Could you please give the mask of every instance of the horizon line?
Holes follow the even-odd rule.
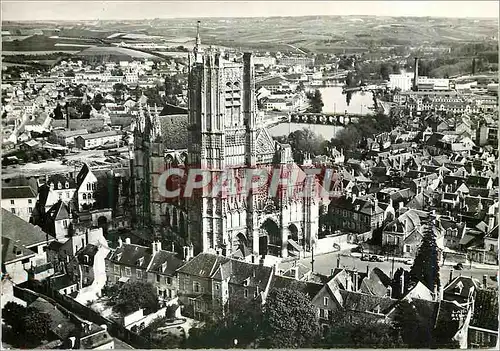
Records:
[[[324,14],[320,15],[314,15],[311,14],[307,15],[259,15],[237,16],[187,16],[165,17],[123,18],[115,18],[101,19],[97,18],[93,19],[2,19],[2,23],[7,22],[46,22],[50,21],[63,22],[91,22],[100,21],[104,22],[121,21],[133,21],[156,20],[177,20],[202,18],[207,19],[238,19],[261,18],[295,18],[318,17],[352,17],[375,18],[423,18],[446,19],[484,19],[495,20],[498,22],[499,18],[498,16],[466,17],[454,17],[426,15],[368,15],[364,14],[358,15],[354,14],[344,15],[333,15],[335,14],[327,15]]]

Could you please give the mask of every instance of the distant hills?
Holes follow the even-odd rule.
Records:
[[[202,43],[255,50],[282,51],[290,51],[292,46],[308,51],[325,52],[359,51],[396,46],[408,46],[415,47],[425,45],[453,46],[461,43],[491,41],[496,41],[498,32],[498,20],[490,19],[411,17],[340,16],[339,16],[309,16],[305,17],[230,18],[202,18]],[[162,37],[167,40],[173,40],[182,37],[194,38],[196,30],[196,19],[187,19],[159,19],[139,21],[125,21],[61,22],[56,24],[52,22],[23,23],[17,22],[4,22],[2,30],[14,31],[24,28],[39,28],[45,31],[56,30],[59,36],[93,39],[99,43],[115,33],[143,34]]]

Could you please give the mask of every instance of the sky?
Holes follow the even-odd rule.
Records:
[[[214,17],[258,17],[281,16],[348,15],[404,16],[461,17],[480,17],[499,18],[499,1],[493,1],[261,1],[257,0],[247,1],[242,0],[224,1],[77,1],[43,1],[32,0],[18,1],[2,0],[2,20],[20,20],[24,21],[37,20],[106,20],[125,19],[134,20],[145,19],[187,17],[191,18]]]

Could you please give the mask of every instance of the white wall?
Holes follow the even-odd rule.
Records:
[[[97,179],[93,173],[89,172],[83,181],[81,185],[78,190],[78,205],[80,210],[82,210],[82,205],[87,204],[91,204],[91,205],[95,203],[94,195],[97,185]],[[84,194],[86,198],[84,200]],[[88,198],[90,194],[90,199]]]
[[[5,209],[10,212],[12,212],[12,208],[16,209],[15,210],[15,214],[19,217],[28,222],[31,216],[31,212],[35,205],[36,201],[36,197],[32,198],[27,198],[5,199],[1,199],[1,207]],[[14,202],[14,204],[11,203]]]

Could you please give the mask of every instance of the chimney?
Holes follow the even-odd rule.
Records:
[[[415,57],[414,72],[413,90],[416,91],[418,90],[418,69],[419,61],[418,57]]]
[[[392,298],[392,287],[389,285],[387,288],[387,297]]]
[[[121,247],[123,246],[123,242],[120,236],[118,239],[118,247],[122,248]]]
[[[486,288],[487,286],[487,275],[483,275],[483,288]]]
[[[131,243],[131,239],[130,238],[126,238],[125,241],[125,243],[130,245]]]
[[[404,295],[405,287],[405,281],[404,272],[402,272],[400,279],[401,290],[400,291],[402,297]]]
[[[75,348],[76,341],[76,337],[72,336],[70,337],[69,338],[70,344],[70,348],[73,349]]]
[[[472,75],[476,74],[475,73],[475,67],[476,65],[475,58],[473,58],[472,63]]]
[[[368,276],[369,272],[369,265],[367,265],[366,268],[366,273]]]
[[[354,285],[353,290],[355,293],[358,289],[358,273],[356,270],[354,273]]]
[[[449,281],[450,283],[453,279],[453,269],[451,269],[449,275]]]
[[[157,253],[162,250],[161,246],[161,242],[157,240],[154,240],[152,244],[153,256]]]
[[[171,252],[175,252],[175,246],[173,241],[171,244]]]

